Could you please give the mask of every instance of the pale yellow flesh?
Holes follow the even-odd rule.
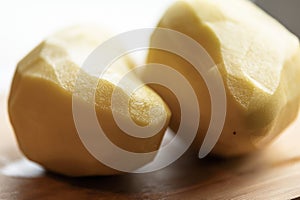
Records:
[[[80,140],[73,120],[72,107],[72,96],[78,72],[82,63],[95,48],[107,39],[100,30],[89,27],[73,27],[58,33],[48,38],[37,47],[18,64],[11,90],[9,101],[9,114],[20,148],[29,159],[40,164],[49,170],[70,176],[111,175],[119,172],[106,166],[94,158],[85,148]],[[125,86],[116,86],[117,81],[131,68],[129,58],[122,58],[113,65],[111,70],[105,74],[104,79],[100,80],[83,72],[83,84],[88,86],[98,82],[95,98],[95,104],[84,96],[93,90],[88,87],[79,96],[82,101],[82,108],[92,104],[96,109],[98,120],[109,139],[121,148],[133,152],[149,152],[157,150],[160,145],[170,117],[169,109],[159,96],[145,85],[130,95]],[[117,125],[113,119],[111,107],[111,96],[115,88],[117,92],[117,99],[129,99],[129,116],[136,124],[143,126],[165,122],[164,127],[155,136],[145,139],[132,137],[123,132]],[[116,110],[125,122],[130,120],[117,105]],[[149,112],[153,107],[160,108],[162,112],[159,116]],[[138,79],[128,80],[127,84],[140,84]],[[104,153],[109,154],[110,148]],[[167,120],[163,121],[165,116]]]
[[[168,9],[162,18],[158,26],[175,30],[183,33],[191,37],[203,46],[216,63],[222,76],[227,96],[227,112],[225,124],[219,141],[213,150],[215,154],[227,156],[239,155],[251,152],[266,145],[282,132],[295,118],[298,112],[300,92],[298,86],[300,82],[300,55],[298,39],[281,25],[250,2],[246,0],[193,0],[191,1],[181,1],[176,3]],[[199,149],[210,120],[210,98],[205,83],[189,63],[175,55],[157,50],[149,50],[148,63],[160,63],[168,65],[179,71],[190,81],[197,94],[201,111],[201,121],[195,147]],[[172,112],[171,126],[175,129],[180,121],[180,114],[174,98],[167,94],[161,87],[152,86],[160,94],[170,107]],[[160,40],[167,40],[171,38],[159,38],[154,31],[151,42],[155,43]],[[148,75],[158,73],[146,69],[144,73]],[[191,113],[195,110],[190,108]]]

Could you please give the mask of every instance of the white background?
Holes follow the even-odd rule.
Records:
[[[111,0],[107,1],[103,0],[45,0],[41,1],[35,0],[11,0],[0,3],[0,91],[8,91],[11,79],[17,63],[23,57],[41,41],[47,36],[58,30],[67,26],[83,23],[91,23],[100,25],[108,28],[115,34],[138,28],[154,27],[165,10],[175,0]],[[300,26],[297,25],[300,20],[300,14],[297,13],[300,6],[300,0],[256,0],[256,2],[282,21],[294,32],[300,34]]]

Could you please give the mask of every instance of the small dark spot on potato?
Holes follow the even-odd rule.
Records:
[[[233,133],[233,135],[236,135],[237,134],[235,130]]]

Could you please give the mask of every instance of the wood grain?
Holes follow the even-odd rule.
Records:
[[[54,174],[48,173],[38,177],[33,178],[17,177],[8,176],[0,173],[0,199],[15,199],[19,200],[46,199],[150,199],[292,199],[300,196],[300,150],[299,146],[300,136],[299,132],[300,128],[300,117],[276,142],[264,150],[247,157],[228,160],[224,160],[215,158],[208,158],[200,160],[189,154],[187,154],[175,163],[164,169],[156,172],[145,174],[130,174],[119,176],[103,177],[81,178],[68,178]],[[0,96],[0,169],[7,166],[21,158],[22,156],[18,149],[8,120],[6,108],[6,95]]]

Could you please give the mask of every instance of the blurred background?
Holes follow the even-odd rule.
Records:
[[[67,26],[83,23],[87,23],[98,24],[105,27],[115,34],[134,29],[149,27],[154,27],[165,10],[175,0],[149,0],[145,1],[137,0],[112,0],[108,1],[100,0],[67,0],[63,1],[59,0],[44,0],[46,1],[30,0],[23,1],[15,0],[9,1],[2,1],[0,8],[0,23],[1,27],[0,36],[0,93],[8,91],[15,67],[18,61],[24,57],[28,52],[46,37],[56,31]],[[286,25],[291,31],[300,36],[300,23],[299,25],[300,14],[298,11],[300,4],[300,0],[252,0],[257,4]]]

